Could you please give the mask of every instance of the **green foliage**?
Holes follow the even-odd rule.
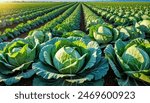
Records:
[[[133,40],[128,43],[126,43],[121,40],[117,40],[115,44],[114,48],[110,45],[107,46],[104,52],[105,52],[106,57],[109,61],[109,63],[111,66],[114,72],[118,78],[118,84],[121,85],[144,85],[147,83],[149,83],[150,84],[150,48],[150,42],[144,39],[138,38]]]
[[[37,45],[31,45],[25,40],[19,39],[17,39],[11,42],[6,43],[2,43],[0,44],[2,48],[1,47],[0,56],[0,82],[4,82],[7,85],[11,85],[18,82],[23,78],[30,78],[34,73],[30,66],[34,62],[36,55],[36,49]]]
[[[39,55],[39,62],[33,64],[33,68],[38,76],[34,80],[33,85],[53,85],[57,82],[57,85],[103,85],[103,77],[107,74],[108,68],[107,60],[102,57],[101,54],[101,50],[99,46],[96,42],[92,41],[86,41],[86,39],[83,39],[79,37],[71,37],[67,38],[54,38],[50,41],[46,42],[43,46]],[[49,82],[54,81],[54,84]],[[99,81],[99,83],[95,82]],[[61,81],[63,82],[58,82]]]
[[[121,86],[150,85],[150,36],[150,12],[149,3],[117,3],[113,2],[101,3],[98,2],[94,3],[90,2],[86,3],[51,3],[55,5],[51,5],[48,3],[37,3],[33,5],[27,3],[27,5],[31,7],[30,9],[21,4],[12,4],[16,6],[11,6],[8,8],[19,8],[10,10],[1,4],[0,5],[0,76],[0,85],[19,85],[22,79],[28,79],[36,86],[53,86],[66,86],[70,85],[77,86],[83,85],[84,86],[96,86],[107,85],[107,82],[112,81]],[[112,78],[108,80],[107,76],[111,76]],[[19,5],[23,6],[22,9]],[[27,37],[25,36],[29,33]],[[20,37],[22,38],[15,38]]]

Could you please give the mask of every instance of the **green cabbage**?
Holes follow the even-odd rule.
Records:
[[[72,36],[79,37],[83,37],[87,35],[82,31],[78,30],[75,30],[71,32],[67,32],[62,35],[62,37],[68,37]]]
[[[29,42],[26,41],[21,39],[17,39],[11,42],[5,43],[1,43],[0,45],[4,47],[2,49],[1,47],[0,56],[0,82],[3,82],[7,85],[11,85],[18,82],[23,78],[30,78],[34,73],[34,72],[30,67],[30,65],[34,62],[36,55],[36,49],[37,45],[33,46],[27,43]]]
[[[110,27],[112,26],[101,25],[97,24],[99,25],[93,26],[91,27],[89,32],[89,36],[95,40],[100,44],[106,44],[117,39],[118,39],[119,35],[119,31],[115,28]]]
[[[126,43],[119,39],[120,40],[116,41],[114,49],[112,45],[108,45],[105,50],[105,54],[108,60],[110,65],[114,71],[114,72],[118,78],[118,84],[121,85],[141,85],[150,84],[150,42],[144,39],[138,38],[133,40],[128,43]]]
[[[32,66],[35,71],[37,75],[33,81],[33,85],[82,85],[103,85],[104,81],[103,82],[103,77],[107,74],[108,68],[107,60],[102,57],[101,54],[102,53],[100,48],[97,42],[92,41],[78,37],[60,38],[57,37],[47,42],[43,45],[39,55],[39,62],[33,64]]]
[[[141,30],[142,31],[148,34],[150,34],[150,20],[142,20],[144,21],[140,21],[138,24],[137,22],[135,26]]]

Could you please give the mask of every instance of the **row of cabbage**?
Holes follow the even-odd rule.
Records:
[[[148,20],[143,20],[139,22],[136,22],[135,25],[127,26],[122,26],[114,27],[113,25],[106,22],[105,21],[105,20],[100,17],[90,10],[90,8],[88,8],[85,4],[84,8],[85,22],[86,26],[86,30],[89,31],[90,36],[94,39],[96,40],[101,44],[107,45],[108,43],[112,43],[116,41],[117,39],[121,39],[125,41],[126,41],[136,38],[140,37],[143,38],[148,38],[150,33],[150,20],[146,19]],[[106,32],[106,34],[102,34],[105,32]],[[97,35],[98,34],[100,35]]]
[[[26,23],[22,23],[18,24],[15,28],[10,28],[12,29],[9,28],[4,31],[0,36],[0,42],[8,40],[10,38],[14,38],[22,34],[23,33],[29,32],[31,30],[51,20],[58,16],[66,10],[72,5],[73,5],[72,3],[68,5],[64,4],[51,8],[52,9],[53,9],[52,11],[48,13],[43,15],[43,16],[38,17],[32,20],[28,20]]]
[[[60,34],[60,36],[65,32],[67,32],[75,30],[79,30],[80,29],[80,25],[81,13],[81,4],[79,4],[71,15],[66,18],[62,23],[57,25],[57,26],[53,28],[52,32],[57,35],[59,36]]]
[[[35,9],[32,10],[32,9],[29,11],[22,12],[16,15],[11,15],[8,17],[9,16],[2,18],[4,19],[0,18],[0,28],[4,28],[2,29],[8,28],[8,26],[14,25],[19,23],[26,22],[26,21],[34,19],[41,16],[54,10],[62,6],[63,6],[62,4],[61,6],[57,6],[52,8],[51,7],[47,7],[43,8]],[[54,4],[53,6],[55,6]]]
[[[150,9],[149,11],[150,7],[148,6],[143,6],[145,5],[139,6],[138,4],[138,7],[134,5],[135,6],[126,6],[128,7],[120,6],[114,7],[110,6],[106,7],[101,7],[99,8],[98,4],[96,8],[96,5],[89,5],[89,7],[93,10],[99,15],[106,20],[111,23],[115,26],[126,26],[135,24],[137,22],[144,20],[150,20]]]
[[[4,28],[7,27],[7,29],[9,25],[10,26],[16,24],[20,22],[25,22],[25,20],[33,19],[34,18],[38,16],[37,12],[38,14],[37,10],[38,11],[39,11],[40,15],[44,9],[46,10],[47,8],[41,8],[39,9],[38,10],[37,9],[24,12],[21,13],[23,14],[18,14],[18,16],[12,16],[14,15],[7,17],[1,18],[0,21],[0,28]]]
[[[132,38],[124,39],[128,33],[122,34],[118,28],[113,28],[100,17],[90,10],[85,4],[80,5],[71,7],[65,12],[61,15],[65,18],[61,23],[57,23],[53,25],[59,25],[60,28],[64,28],[64,25],[68,25],[66,29],[60,33],[52,29],[44,29],[44,32],[40,31],[35,31],[29,36],[24,39],[16,39],[11,42],[5,42],[0,44],[0,81],[7,85],[11,85],[19,82],[23,78],[25,79],[33,77],[32,85],[82,85],[104,85],[104,79],[109,69],[112,69],[116,76],[116,80],[118,83],[118,85],[150,85],[150,43],[148,40],[144,39],[139,36]],[[80,14],[81,7],[83,8],[84,18],[86,26],[86,30],[90,32],[88,35],[81,31],[77,30],[77,28],[71,25],[72,21],[78,27],[79,23],[78,19],[78,13]],[[145,30],[150,30],[149,26],[147,26],[138,21],[138,27],[134,27],[141,32],[148,35],[150,33]],[[69,15],[70,11],[74,12],[67,18],[65,15]],[[53,20],[57,21],[61,16]],[[146,23],[149,23],[147,19]],[[46,24],[45,28],[48,27]],[[76,7],[74,11],[72,10]],[[53,27],[56,28],[57,26]]]
[[[147,18],[138,22],[135,22],[135,24],[131,26],[125,26],[127,25],[122,26],[114,27],[110,24],[105,22],[105,20],[101,17],[97,16],[94,12],[91,11],[91,7],[90,9],[89,6],[85,5],[84,8],[85,22],[86,26],[86,30],[89,31],[89,36],[92,40],[97,41],[100,46],[100,48],[104,49],[104,54],[107,59],[111,69],[113,70],[115,75],[116,75],[117,79],[119,85],[149,85],[146,83],[150,83],[150,77],[149,70],[150,65],[149,58],[150,57],[149,53],[150,47],[149,49],[150,44],[149,40],[150,30],[150,22],[149,18]],[[91,15],[95,15],[95,18],[92,16]]]
[[[59,24],[61,24],[64,20],[70,16],[73,11],[74,13],[74,11],[76,8],[78,4],[74,5],[68,9],[61,15],[60,15],[47,23],[41,27],[37,29],[43,31],[44,32],[48,31],[52,32],[54,27],[55,27]],[[32,31],[31,32],[32,34]]]

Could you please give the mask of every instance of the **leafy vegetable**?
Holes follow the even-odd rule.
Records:
[[[18,82],[23,78],[30,78],[34,73],[34,72],[30,67],[30,65],[34,62],[36,54],[36,49],[37,45],[33,46],[29,44],[24,40],[18,39],[8,43],[3,43],[0,45],[4,45],[1,52],[0,53],[0,82],[4,82],[7,85],[11,85]]]
[[[39,55],[39,62],[33,64],[32,66],[38,76],[34,79],[33,85],[82,85],[103,85],[103,77],[107,74],[108,68],[107,60],[102,57],[101,54],[102,53],[100,48],[97,42],[91,41],[78,37],[70,37],[68,38],[54,38],[51,40],[45,43],[42,48]]]
[[[82,31],[78,30],[73,30],[75,31],[65,33],[61,36],[64,37],[68,37],[72,36],[79,37],[83,37],[87,35]]]
[[[90,35],[90,37],[95,39],[99,44],[106,44],[114,40],[118,39],[119,35],[119,31],[118,30],[113,28],[106,25],[102,25],[98,24],[99,25],[92,26],[90,29],[89,37]]]
[[[140,29],[142,31],[146,33],[150,34],[150,20],[142,20],[144,21],[140,21],[140,22],[136,24],[136,27]]]
[[[41,44],[51,39],[52,38],[52,34],[48,32],[44,33],[45,32],[35,30],[35,31],[32,32],[31,35],[30,35],[27,37],[25,39],[32,44],[33,44],[35,45],[37,41],[39,45],[40,44]],[[34,42],[35,43],[33,43],[33,42]]]
[[[120,40],[116,41],[115,46],[113,49],[112,45],[108,45],[105,50],[105,54],[107,58],[109,61],[110,65],[112,68],[114,72],[118,78],[118,84],[121,85],[144,85],[149,83],[150,84],[150,48],[150,42],[144,39],[138,38],[137,38],[128,43],[126,43]]]

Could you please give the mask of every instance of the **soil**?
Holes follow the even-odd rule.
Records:
[[[11,86],[32,86],[32,83],[35,75],[30,78],[28,79],[21,79],[21,81],[20,82],[13,85]]]
[[[84,20],[85,22],[84,18],[83,7],[81,8],[81,12],[80,25],[80,30],[86,33],[87,33],[85,29],[85,24]]]
[[[104,79],[105,81],[104,86],[118,86],[116,79],[115,80],[116,77],[111,69],[110,68],[107,74]]]
[[[115,80],[116,77],[111,69],[110,68],[107,74],[104,78],[105,81],[104,86],[117,86],[118,85],[116,79]],[[85,30],[84,17],[83,11],[82,10],[81,21],[81,30],[85,32],[87,34],[89,33]],[[94,12],[94,11],[89,8],[91,11],[98,15],[98,14]],[[108,23],[110,22],[104,19],[105,22]],[[113,26],[114,26],[114,25],[113,24]],[[104,54],[103,53],[103,55],[104,55]]]

